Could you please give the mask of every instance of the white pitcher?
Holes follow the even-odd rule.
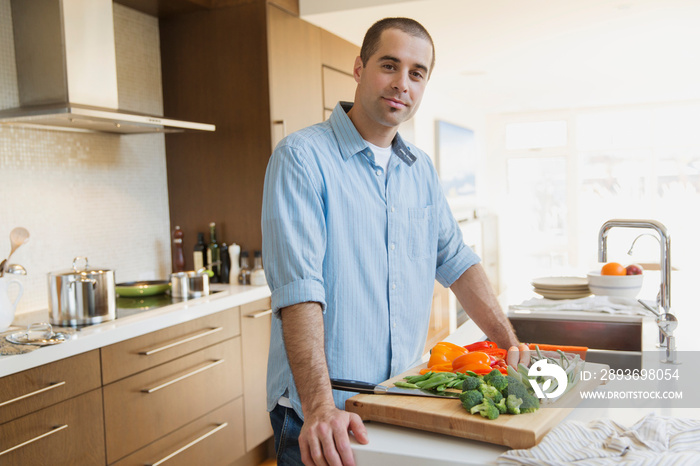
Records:
[[[11,325],[14,319],[16,307],[23,293],[23,285],[17,280],[11,280],[5,277],[0,277],[0,332],[8,329]],[[9,287],[15,283],[18,287],[18,292],[14,302],[11,301],[8,293]]]

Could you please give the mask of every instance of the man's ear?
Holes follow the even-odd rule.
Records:
[[[353,75],[356,82],[359,83],[361,78],[362,71],[364,67],[360,56],[356,57],[353,69]]]

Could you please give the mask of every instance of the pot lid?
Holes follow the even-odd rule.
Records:
[[[71,269],[50,273],[51,276],[60,276],[83,275],[88,275],[95,274],[97,275],[114,272],[112,270],[100,267],[90,267],[89,265],[88,258],[83,256],[79,256],[74,258]]]

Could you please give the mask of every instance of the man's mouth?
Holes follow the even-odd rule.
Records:
[[[384,97],[384,99],[388,104],[390,107],[398,109],[402,109],[407,107],[406,103],[398,99],[393,98],[389,97]]]

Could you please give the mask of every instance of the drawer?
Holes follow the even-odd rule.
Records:
[[[240,334],[239,308],[236,307],[191,321],[121,342],[101,349],[103,383],[107,384],[158,365]]]
[[[211,346],[103,387],[104,399],[106,445],[108,464],[116,461],[232,400],[242,395],[241,348],[240,336]]]
[[[101,386],[100,375],[100,363],[98,349],[90,352],[85,353],[4,377],[0,379],[0,424],[62,401]]]
[[[41,465],[45,464],[58,465],[105,465],[105,457],[102,400],[101,390],[97,389],[7,423],[0,425],[0,465]]]
[[[244,454],[243,412],[242,397],[237,399],[181,428],[163,438],[158,440],[112,465],[113,466],[137,466],[161,464],[167,462],[167,466],[178,466],[205,465],[209,466],[228,465],[232,463]]]

